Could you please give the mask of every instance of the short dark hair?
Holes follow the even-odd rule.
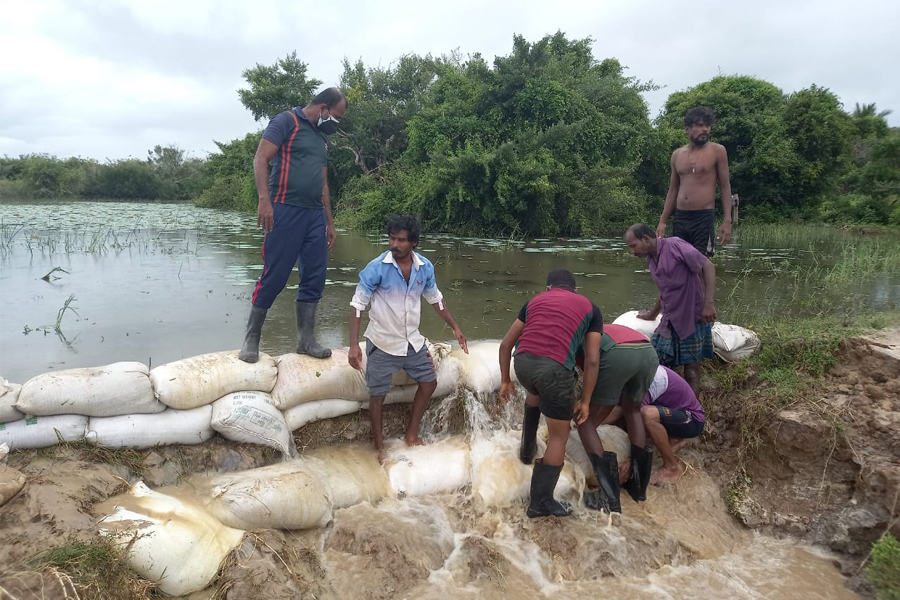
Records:
[[[397,233],[401,231],[407,231],[408,238],[410,242],[415,244],[419,242],[421,227],[417,218],[412,215],[393,215],[388,220],[385,227],[385,233],[389,235]]]
[[[716,115],[708,108],[704,106],[695,106],[687,111],[684,117],[684,126],[689,127],[696,124],[703,125],[707,125],[711,127],[716,123]]]
[[[557,269],[550,272],[547,277],[546,285],[552,288],[563,288],[574,292],[576,288],[576,282],[573,274],[569,271],[565,269]]]
[[[645,236],[655,239],[657,237],[655,230],[643,223],[636,223],[627,230],[637,239],[641,239]]]
[[[335,87],[331,87],[324,90],[318,94],[310,101],[309,105],[314,105],[325,104],[328,109],[332,109],[341,103],[341,101],[345,102],[345,109],[348,108],[346,98],[339,88]]]

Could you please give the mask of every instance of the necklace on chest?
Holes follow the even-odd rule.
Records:
[[[687,152],[687,157],[690,164],[692,174],[696,174],[696,164],[702,152],[702,149],[692,153],[690,147]],[[692,158],[692,154],[695,156]]]

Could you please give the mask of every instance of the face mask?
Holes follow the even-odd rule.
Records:
[[[328,136],[329,136],[337,132],[338,128],[339,121],[331,116],[327,117],[329,118],[324,119],[320,117],[317,124],[317,127],[319,131]]]

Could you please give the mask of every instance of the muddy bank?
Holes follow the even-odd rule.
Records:
[[[873,544],[886,530],[900,537],[900,502],[900,329],[895,328],[841,342],[836,365],[824,376],[810,398],[787,399],[753,436],[741,428],[739,403],[753,402],[753,394],[718,399],[713,422],[718,426],[699,445],[706,453],[717,452],[717,461],[703,461],[703,466],[721,481],[730,509],[741,521],[757,531],[793,537],[838,553],[843,573],[853,578],[852,586],[862,591],[871,591],[858,573]]]

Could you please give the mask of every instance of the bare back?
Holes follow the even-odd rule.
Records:
[[[723,165],[727,170],[727,154],[723,145],[710,142],[699,148],[692,144],[676,149],[672,156],[671,163],[673,179],[678,178],[678,191],[676,199],[676,208],[683,210],[715,209],[716,190],[720,171]]]

